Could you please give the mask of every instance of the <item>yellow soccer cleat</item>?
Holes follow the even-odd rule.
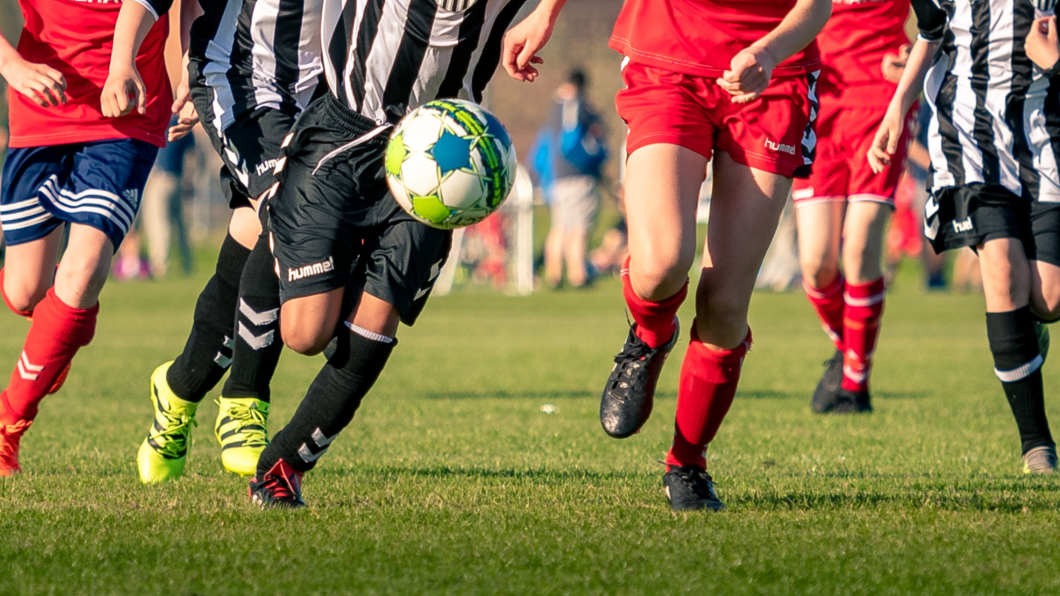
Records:
[[[222,449],[222,464],[227,471],[246,477],[254,476],[260,453],[268,446],[267,423],[270,404],[255,398],[226,398],[222,396],[218,402],[219,410],[214,431]]]
[[[176,396],[169,387],[165,376],[172,362],[168,362],[156,368],[151,377],[151,398],[154,409],[154,420],[147,437],[141,445],[137,457],[137,462],[141,481],[146,484],[162,482],[178,478],[182,475],[192,442],[191,430],[196,423],[194,418],[198,403],[186,401]]]

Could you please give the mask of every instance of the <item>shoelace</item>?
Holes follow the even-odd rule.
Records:
[[[675,472],[681,479],[689,484],[696,495],[702,498],[714,498],[711,488],[712,478],[707,472],[689,469],[680,469]]]
[[[163,455],[167,455],[175,458],[186,452],[189,431],[188,426],[197,426],[197,421],[192,417],[186,414],[178,415],[172,415],[163,412],[161,416],[165,419],[164,430],[156,431],[153,427],[150,436],[160,446],[159,450]]]
[[[238,430],[244,436],[244,446],[268,446],[267,434],[265,430],[267,423],[265,413],[257,408],[237,404],[230,407],[227,411],[227,415],[241,423]],[[214,401],[220,406],[220,401]]]
[[[1037,449],[1027,454],[1026,464],[1029,469],[1034,470],[1056,469],[1056,458],[1054,452],[1047,449]]]
[[[262,489],[268,493],[273,499],[287,501],[293,501],[300,500],[284,477],[270,474],[265,477]]]

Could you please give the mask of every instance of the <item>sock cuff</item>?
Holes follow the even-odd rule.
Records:
[[[637,295],[632,286],[627,267],[623,271],[622,278],[624,298],[628,304],[643,312],[654,314],[662,314],[671,311],[676,311],[684,301],[687,296],[689,283],[687,279],[681,288],[678,292],[669,297],[657,302],[644,299]]]
[[[843,292],[847,284],[844,276],[840,273],[832,282],[821,288],[814,288],[805,277],[803,283],[804,292],[812,299],[827,299]]]
[[[376,333],[362,327],[356,325],[348,321],[344,321],[344,325],[353,333],[370,340],[386,344],[391,344],[395,342],[396,338]]]
[[[40,330],[57,341],[82,346],[88,345],[93,338],[100,306],[98,302],[93,306],[87,309],[76,309],[64,303],[56,294],[53,286],[47,292],[45,297],[37,306],[34,311],[34,325],[41,325]]]
[[[11,311],[20,316],[27,318],[32,317],[33,310],[23,311],[19,310],[12,304],[3,288],[4,272],[4,268],[0,267],[0,297],[2,297],[4,303]]]
[[[886,287],[882,277],[873,281],[861,284],[847,283],[844,297],[846,302],[853,306],[870,306],[882,302],[884,298]]]
[[[730,364],[739,363],[750,350],[753,343],[753,335],[750,327],[748,326],[747,334],[744,340],[737,346],[728,350],[716,350],[710,348],[700,340],[697,330],[696,320],[694,319],[692,325],[690,335],[689,351],[694,353],[699,357],[721,364]]]

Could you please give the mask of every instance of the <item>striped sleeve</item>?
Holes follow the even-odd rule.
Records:
[[[938,42],[942,40],[947,22],[947,13],[933,0],[912,0],[912,6],[916,14],[919,33],[919,39],[928,42]]]

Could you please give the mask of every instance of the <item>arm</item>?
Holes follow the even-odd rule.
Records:
[[[64,77],[59,71],[44,64],[33,63],[26,61],[4,37],[0,35],[0,74],[9,84],[14,89],[43,107],[55,106],[66,103],[65,91],[66,85]]]
[[[197,0],[183,0],[181,5],[180,22],[181,47],[183,55],[181,79],[175,92],[174,102],[171,109],[173,114],[178,114],[177,123],[168,130],[168,141],[172,142],[181,138],[190,133],[199,120],[196,109],[190,98],[189,71],[189,60],[190,34],[192,23],[203,14],[200,4]]]
[[[136,56],[143,41],[159,16],[155,7],[149,4],[143,4],[138,1],[122,2],[115,28],[109,73],[101,94],[102,113],[106,117],[118,117],[129,113],[135,108],[139,114],[145,113],[146,99],[146,91],[135,64]]]
[[[774,30],[733,57],[729,70],[717,81],[718,85],[731,94],[735,103],[745,103],[755,100],[767,87],[776,66],[810,44],[823,28],[831,14],[832,0],[798,0],[797,4]]]
[[[503,41],[502,61],[505,71],[516,80],[533,82],[538,75],[538,70],[532,65],[543,63],[543,60],[535,55],[547,44],[551,35],[555,22],[567,0],[543,0],[530,15],[507,32]]]
[[[915,42],[897,88],[867,155],[869,163],[875,173],[882,173],[890,163],[890,158],[897,150],[897,144],[902,132],[906,115],[921,93],[926,73],[938,48],[939,43],[925,41],[921,38]]]

